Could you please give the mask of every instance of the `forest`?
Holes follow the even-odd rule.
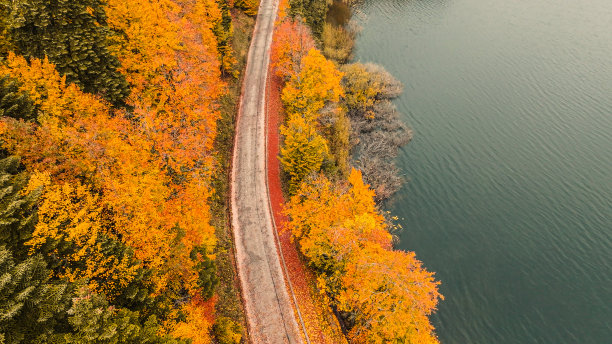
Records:
[[[223,168],[217,145],[217,125],[227,114],[227,84],[236,83],[241,59],[231,46],[235,41],[232,16],[243,22],[253,21],[245,13],[255,14],[257,4],[249,1],[128,1],[0,1],[0,125],[2,189],[0,207],[0,260],[2,264],[0,338],[6,343],[210,343],[212,331],[219,343],[239,343],[242,331],[239,324],[215,310],[220,276],[217,272],[218,238],[213,227],[215,184]]]
[[[231,237],[227,228],[227,176],[234,118],[249,37],[258,5],[256,0],[81,0],[20,1],[0,0],[0,289],[0,343],[241,343],[245,336],[244,320],[231,259]],[[280,154],[289,200],[284,208],[289,221],[286,225],[306,263],[317,277],[315,282],[328,304],[342,318],[348,340],[355,343],[437,343],[429,318],[441,297],[434,278],[411,253],[393,250],[393,221],[379,205],[399,188],[401,180],[391,160],[411,137],[389,100],[399,94],[402,86],[382,68],[369,64],[348,64],[354,32],[325,22],[326,1],[314,0],[310,6],[285,1],[281,5],[271,57],[274,68],[284,82],[282,97],[286,119],[280,129],[284,139]]]

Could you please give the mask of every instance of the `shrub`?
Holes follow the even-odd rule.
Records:
[[[219,344],[238,344],[241,342],[243,330],[241,326],[229,318],[225,317],[218,317],[213,327],[213,333]]]
[[[323,53],[326,57],[339,63],[345,63],[351,59],[354,45],[355,36],[355,32],[342,26],[337,26],[327,23],[323,27],[322,37]]]

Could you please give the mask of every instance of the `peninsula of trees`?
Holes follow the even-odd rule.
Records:
[[[399,147],[410,141],[411,133],[400,120],[390,100],[400,94],[402,85],[381,67],[372,64],[348,63],[355,33],[345,26],[322,22],[327,9],[325,2],[320,0],[306,1],[281,1],[279,20],[272,48],[272,66],[284,83],[281,94],[285,115],[284,123],[280,129],[284,140],[280,150],[280,158],[290,199],[285,206],[286,226],[303,257],[316,276],[316,285],[326,304],[338,314],[350,343],[438,343],[437,338],[428,317],[434,311],[441,296],[432,273],[425,270],[413,253],[393,250],[393,219],[380,209],[380,204],[400,188],[401,179],[393,162]]]

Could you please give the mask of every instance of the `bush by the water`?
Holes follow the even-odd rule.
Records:
[[[344,101],[351,124],[351,142],[353,146],[353,165],[362,171],[366,181],[376,192],[376,200],[380,202],[391,197],[401,186],[403,180],[398,169],[394,163],[400,147],[408,143],[412,137],[412,131],[400,120],[398,111],[390,100],[401,94],[402,84],[382,67],[374,64],[364,64],[356,63],[343,66],[345,94]]]

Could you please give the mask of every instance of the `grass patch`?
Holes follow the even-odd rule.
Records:
[[[216,316],[230,319],[246,328],[244,312],[240,296],[240,288],[234,260],[233,239],[230,226],[229,209],[229,189],[230,173],[236,118],[240,96],[242,80],[251,37],[255,20],[238,10],[232,10],[232,18],[234,26],[234,34],[232,44],[237,61],[236,69],[241,72],[240,78],[226,77],[228,91],[219,101],[221,116],[217,122],[217,135],[215,141],[215,156],[218,164],[216,173],[212,183],[215,193],[211,200],[212,223],[215,228],[218,241],[216,249],[216,264],[219,281],[216,292],[218,296],[218,300],[216,304]]]

